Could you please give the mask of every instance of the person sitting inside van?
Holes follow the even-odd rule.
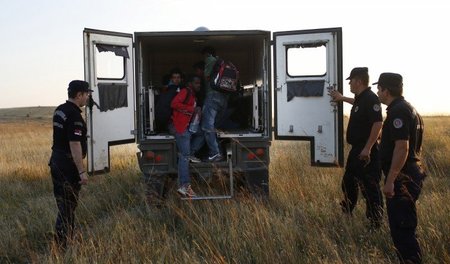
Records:
[[[182,80],[182,74],[181,69],[175,68],[170,71],[170,80],[167,89],[162,90],[156,103],[155,109],[155,113],[156,131],[159,132],[167,132],[169,123],[171,118],[172,110],[170,105],[175,96],[180,92]]]
[[[178,150],[178,178],[179,186],[178,193],[186,197],[194,197],[196,196],[195,192],[191,189],[189,170],[189,162],[191,151],[191,136],[192,134],[189,130],[189,125],[196,106],[196,93],[200,91],[201,83],[201,79],[196,76],[190,76],[187,87],[182,89],[175,97],[171,103],[172,113],[172,121],[170,130],[175,130],[175,137]]]

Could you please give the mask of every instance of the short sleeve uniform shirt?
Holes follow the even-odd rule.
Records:
[[[56,151],[64,152],[68,154],[71,154],[69,142],[72,141],[76,141],[81,142],[83,158],[86,154],[87,150],[87,129],[86,124],[81,115],[81,111],[79,107],[70,101],[65,101],[67,102],[57,107],[54,113],[53,120],[53,144],[52,149]]]

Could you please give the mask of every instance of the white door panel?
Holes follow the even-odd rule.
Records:
[[[342,90],[341,34],[340,28],[319,30],[274,33],[275,72],[276,77],[275,84],[275,135],[276,139],[299,140],[307,140],[311,142],[311,162],[315,165],[342,165],[342,104],[331,103],[331,98],[328,94],[328,89],[335,89]]]
[[[92,94],[92,98],[96,104],[92,107],[88,107],[86,113],[88,129],[88,172],[104,171],[108,171],[110,167],[109,146],[132,142],[134,141],[134,137],[131,133],[135,126],[134,113],[134,84],[133,61],[133,42],[132,35],[128,34],[85,29],[84,32],[84,50],[85,78],[90,84],[91,89],[95,91]],[[99,45],[104,49],[100,51]],[[105,48],[110,50],[105,52]]]

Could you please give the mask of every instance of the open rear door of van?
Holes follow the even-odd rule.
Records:
[[[134,110],[135,112],[134,99],[133,47],[133,35],[129,34],[88,29],[84,29],[84,66],[85,80],[89,82],[90,86],[93,91],[89,106],[86,109],[86,118],[88,129],[88,171],[89,173],[110,171],[110,161],[109,146],[134,142],[134,137],[133,133],[135,126]]]
[[[274,47],[275,76],[274,87],[275,121],[275,138],[285,140],[303,140],[310,141],[311,151],[311,164],[321,166],[343,166],[343,114],[342,103],[337,104],[331,101],[328,91],[335,88],[342,93],[342,28],[336,28],[324,29],[282,32],[273,33]]]

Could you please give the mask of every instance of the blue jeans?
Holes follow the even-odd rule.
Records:
[[[212,156],[219,153],[219,147],[218,145],[215,124],[216,121],[221,119],[227,107],[228,95],[214,90],[212,90],[207,94],[202,111],[202,116],[201,127],[204,133],[205,139],[209,149],[209,155]]]
[[[201,128],[196,133],[192,134],[191,139],[191,156],[195,156],[196,153],[202,148],[205,143],[205,138],[204,133]]]
[[[189,166],[190,148],[190,143],[191,133],[190,133],[187,128],[183,133],[177,133],[175,134],[176,142],[178,150],[178,181],[180,186],[187,185],[185,184],[190,184]]]

